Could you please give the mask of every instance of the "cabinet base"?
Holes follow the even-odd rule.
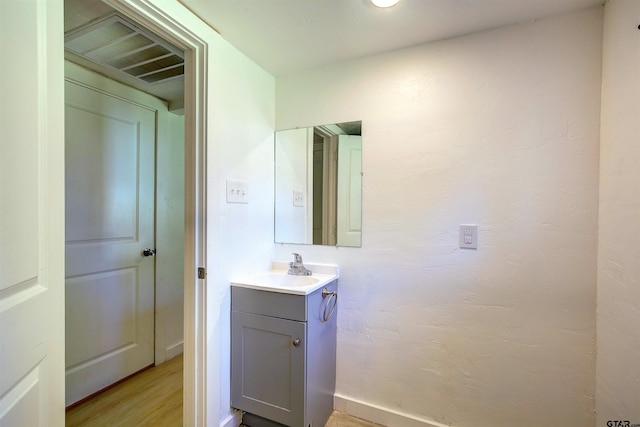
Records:
[[[272,421],[250,413],[244,412],[242,419],[242,425],[249,427],[288,427],[284,425],[277,422]]]

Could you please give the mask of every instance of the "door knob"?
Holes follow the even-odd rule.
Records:
[[[143,251],[143,256],[148,257],[154,256],[156,255],[156,251],[155,247],[154,249],[149,248],[145,248]]]
[[[293,339],[293,344],[295,347],[299,346],[300,342],[300,340],[299,339],[295,339],[294,341]]]

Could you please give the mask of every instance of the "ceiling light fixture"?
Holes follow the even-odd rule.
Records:
[[[371,0],[374,5],[381,8],[387,8],[393,6],[399,2],[399,0]]]

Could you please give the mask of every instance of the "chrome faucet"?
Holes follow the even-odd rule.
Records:
[[[295,275],[308,276],[312,275],[312,271],[308,269],[303,265],[303,261],[301,255],[296,253],[292,253],[294,256],[294,261],[289,263],[290,269],[289,267],[288,274],[291,275]]]

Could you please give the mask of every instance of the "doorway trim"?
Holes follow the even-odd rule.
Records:
[[[198,268],[206,268],[206,188],[207,86],[208,42],[177,20],[177,16],[148,0],[102,0],[121,13],[185,51],[184,103],[185,115],[185,183],[184,317],[184,363],[183,424],[190,426],[206,426],[206,379],[207,375],[206,322],[206,279],[198,279]]]

